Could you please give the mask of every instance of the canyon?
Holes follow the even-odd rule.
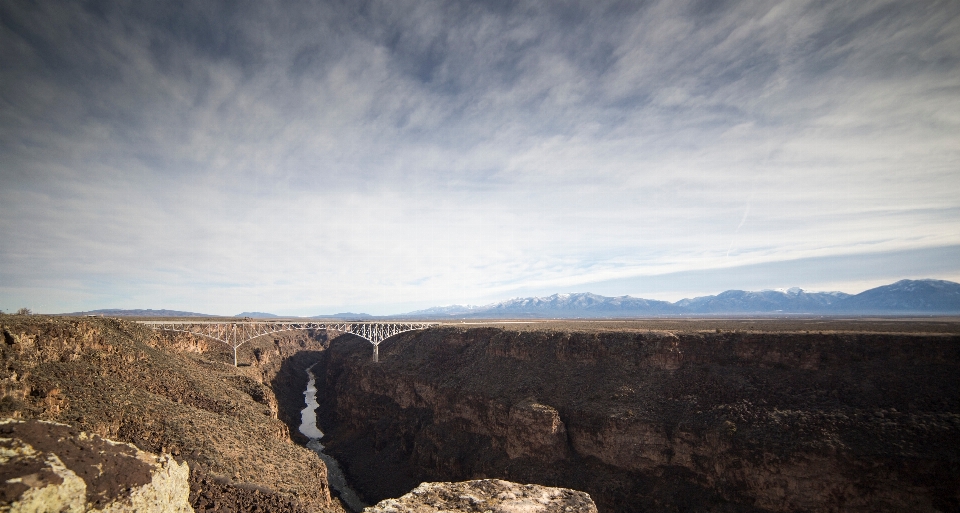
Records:
[[[318,415],[327,451],[339,460],[354,487],[371,503],[402,494],[424,481],[494,478],[588,491],[601,511],[957,511],[960,503],[960,338],[955,332],[914,325],[914,329],[842,330],[853,325],[796,322],[793,330],[768,330],[775,322],[750,331],[748,322],[708,330],[709,323],[659,323],[667,329],[648,330],[638,321],[603,330],[585,323],[573,328],[562,323],[470,328],[446,327],[398,336],[381,345],[379,365],[370,361],[368,344],[346,337],[334,340],[315,368],[318,379],[325,377]]]
[[[306,446],[311,440],[299,431],[309,368],[316,377],[318,422],[325,452],[338,459],[349,483],[373,511],[529,511],[530,500],[542,500],[543,511],[594,511],[676,511],[956,511],[960,504],[960,324],[954,320],[747,320],[564,322],[446,326],[398,335],[380,344],[381,363],[372,362],[370,343],[352,336],[320,331],[277,333],[242,346],[238,368],[226,346],[187,334],[160,334],[120,319],[0,316],[0,417],[55,422],[71,432],[121,442],[189,470],[187,502],[194,511],[346,512],[328,483],[327,466]]]
[[[0,316],[0,359],[0,417],[51,422],[67,426],[76,437],[89,436],[133,445],[136,449],[189,467],[187,504],[195,511],[344,512],[339,502],[330,495],[325,467],[313,452],[294,442],[299,436],[288,427],[298,421],[306,369],[326,347],[326,333],[309,333],[265,339],[244,349],[244,365],[236,368],[224,345],[186,335],[162,336],[140,325],[111,318],[66,318],[31,316]],[[64,435],[62,445],[46,448],[51,455],[69,454],[76,440]],[[98,509],[90,490],[97,488],[87,482],[89,508]]]

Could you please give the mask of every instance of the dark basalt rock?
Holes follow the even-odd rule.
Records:
[[[354,487],[370,503],[403,494],[421,482],[494,478],[588,491],[602,511],[688,510],[693,511],[947,511],[960,509],[957,484],[960,478],[960,337],[954,334],[687,331],[661,332],[569,331],[440,328],[396,337],[381,346],[381,363],[370,362],[368,343],[335,340],[314,372],[324,383],[318,412],[327,452],[338,458]]]

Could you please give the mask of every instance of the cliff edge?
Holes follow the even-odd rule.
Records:
[[[269,337],[244,346],[241,367],[232,366],[232,354],[218,344],[187,335],[165,336],[137,324],[109,318],[74,318],[31,316],[0,316],[0,417],[42,420],[65,424],[78,433],[128,443],[147,453],[168,454],[189,469],[189,505],[197,511],[343,512],[339,502],[329,494],[326,467],[313,452],[293,442],[288,424],[301,401],[306,375],[301,369],[326,346],[325,333],[300,334],[299,338]]]
[[[371,507],[364,509],[364,513],[428,513],[455,512],[460,513],[479,512],[502,513],[596,513],[596,507],[589,495],[583,492],[565,489],[528,484],[520,484],[494,479],[486,479],[454,483],[450,482],[422,483],[410,492],[397,499],[387,499]]]
[[[862,333],[847,332],[585,331],[443,327],[399,336],[381,345],[379,365],[370,362],[368,343],[336,339],[314,371],[328,392],[320,400],[319,416],[327,452],[337,457],[354,486],[370,503],[407,492],[421,482],[494,478],[588,491],[601,511],[685,510],[690,511],[957,511],[960,505],[960,342],[957,334]]]

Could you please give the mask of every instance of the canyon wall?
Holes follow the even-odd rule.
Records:
[[[493,328],[461,329],[448,327],[397,336],[381,346],[381,363],[371,363],[369,343],[346,336],[333,341],[315,369],[321,391],[318,414],[327,451],[340,461],[353,485],[369,503],[405,494],[421,482],[495,478],[587,491],[602,511],[684,510],[693,511],[957,511],[960,504],[960,336],[947,334],[834,333],[509,331]]]
[[[326,467],[313,452],[293,442],[301,408],[307,376],[303,370],[314,362],[326,345],[326,333],[283,333],[255,340],[241,348],[241,367],[233,367],[233,353],[224,345],[186,334],[164,335],[132,323],[108,318],[54,318],[38,316],[0,316],[0,417],[47,420],[67,424],[72,430],[132,444],[150,453],[171,455],[177,463],[189,465],[189,505],[197,511],[343,512],[339,502],[329,494]]]

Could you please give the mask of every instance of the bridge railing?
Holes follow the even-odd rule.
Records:
[[[290,330],[329,330],[353,334],[365,339],[373,344],[373,361],[379,362],[378,346],[385,339],[404,332],[425,329],[439,324],[437,323],[346,322],[327,323],[323,322],[275,321],[137,321],[156,330],[187,333],[211,339],[225,344],[233,349],[234,365],[237,366],[237,350],[244,344],[262,336]]]

